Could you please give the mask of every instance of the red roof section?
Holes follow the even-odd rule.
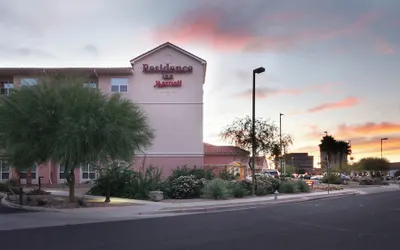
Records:
[[[241,155],[246,156],[250,154],[248,151],[238,148],[240,147],[230,146],[218,146],[207,143],[203,143],[204,147],[204,154],[207,155],[221,155],[236,156]]]

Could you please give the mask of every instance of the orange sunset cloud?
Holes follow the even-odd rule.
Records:
[[[239,4],[234,6],[223,4],[212,6],[208,3],[184,13],[178,17],[171,23],[159,28],[154,34],[154,39],[163,41],[168,40],[177,44],[199,42],[206,43],[218,50],[225,51],[276,51],[287,50],[305,43],[313,43],[317,41],[321,41],[343,36],[353,35],[357,33],[365,31],[370,24],[376,19],[377,15],[373,13],[367,13],[356,18],[351,22],[326,29],[322,29],[317,26],[312,28],[307,25],[310,15],[299,13],[287,12],[268,14],[264,13],[244,18],[239,18],[243,7]],[[269,26],[283,25],[286,24],[291,25],[294,21],[301,25],[292,26],[295,30],[288,30],[283,33],[275,34],[269,33]],[[259,29],[261,24],[265,29]],[[304,21],[304,26],[300,23]]]
[[[308,111],[309,113],[313,113],[328,110],[342,108],[346,107],[350,107],[358,104],[359,100],[357,98],[353,97],[348,97],[350,98],[347,98],[337,102],[325,103],[309,109]]]

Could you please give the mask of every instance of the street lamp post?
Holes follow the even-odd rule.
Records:
[[[285,175],[285,170],[283,170],[283,154],[282,137],[282,116],[285,114],[280,113],[279,125],[280,127],[280,155],[281,153],[280,162],[280,171],[284,171],[283,172]]]
[[[381,160],[383,157],[383,141],[388,140],[388,138],[382,138],[380,139],[381,141]]]
[[[260,74],[266,71],[264,67],[260,67],[253,70],[253,80],[252,99],[252,182],[253,186],[252,188],[253,196],[255,193],[255,162],[256,146],[255,127],[255,103],[256,83],[256,74]]]

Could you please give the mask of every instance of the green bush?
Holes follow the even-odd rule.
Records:
[[[199,180],[196,180],[195,176],[194,175],[190,175],[188,176],[180,176],[176,178],[171,181],[171,188],[169,194],[170,197],[179,199],[192,198],[196,197],[198,192],[197,191],[199,184]]]
[[[148,199],[148,195],[150,191],[159,190],[162,188],[162,180],[161,178],[162,174],[160,170],[151,166],[147,168],[141,167],[138,172],[133,170],[129,167],[111,167],[103,170],[103,172],[95,182],[94,186],[89,190],[88,194],[94,195],[105,196],[108,187],[108,183],[110,183],[110,196],[113,197],[131,198],[140,199]]]
[[[275,190],[277,183],[276,181],[280,182],[279,181],[278,179],[265,176],[261,175],[263,176],[258,176],[256,180],[256,189],[255,194],[259,196],[267,195],[268,194],[272,194]]]
[[[7,184],[3,182],[0,182],[0,192],[7,192]]]
[[[311,189],[306,182],[302,181],[303,180],[298,180],[297,183],[297,189],[301,192],[310,192],[311,190]]]
[[[247,196],[252,191],[248,192],[250,191],[245,187],[242,186],[240,182],[238,182],[234,181],[236,182],[231,182],[229,189],[230,189],[233,196],[233,197],[237,198],[241,198]]]
[[[181,176],[188,176],[192,175],[196,178],[194,179],[203,179],[210,180],[214,178],[216,178],[215,177],[211,170],[206,170],[203,168],[197,168],[196,166],[192,168],[189,168],[185,165],[186,166],[178,167],[172,171],[172,173],[170,177],[171,180],[175,179]]]
[[[298,186],[297,182],[290,181],[286,181],[281,183],[279,191],[281,193],[294,193],[298,192]]]
[[[241,180],[237,182],[240,187],[247,191],[247,193],[251,194],[252,192],[252,182],[248,180]]]
[[[229,181],[223,180],[218,178],[212,180],[205,184],[205,185],[202,191],[203,195],[204,198],[221,199],[226,199],[230,197],[231,193],[229,188],[230,184]]]
[[[340,184],[342,183],[340,176],[339,176],[335,174],[328,174],[330,175],[326,175],[322,178],[321,183]]]
[[[146,168],[142,167],[136,172],[134,172],[133,178],[128,188],[130,196],[136,199],[149,199],[149,191],[154,191],[161,190],[162,176],[162,171],[155,167],[151,166]]]
[[[231,181],[236,179],[236,177],[233,172],[226,169],[226,168],[221,171],[220,172],[218,177],[223,180]]]

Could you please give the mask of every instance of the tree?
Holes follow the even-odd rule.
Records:
[[[346,141],[336,140],[333,136],[327,135],[322,138],[320,145],[319,143],[320,152],[321,152],[325,153],[327,158],[321,160],[325,160],[326,164],[330,164],[337,163],[336,160],[338,155],[339,172],[340,171],[342,170],[343,160],[344,156],[347,156],[346,157],[352,153],[350,144]]]
[[[273,157],[275,166],[277,170],[279,167],[279,160],[283,155],[287,154],[289,146],[293,144],[293,139],[291,135],[290,135],[284,134],[286,135],[282,135],[282,150],[281,151],[280,138],[276,138],[276,139],[274,142],[271,152],[271,156]],[[279,170],[282,171],[282,169]]]
[[[351,147],[349,143],[345,141],[336,141],[336,147],[335,151],[339,153],[339,170],[342,170],[343,159],[345,155],[347,159],[347,156],[351,155],[352,152]]]
[[[255,155],[252,155],[252,157],[257,157],[260,153],[273,155],[277,149],[277,145],[279,145],[279,134],[277,133],[278,129],[276,125],[268,120],[265,120],[261,118],[257,118],[255,121]],[[233,123],[229,125],[222,130],[221,135],[222,139],[242,149],[247,151],[252,152],[253,143],[252,142],[252,118],[246,115],[246,117],[234,120]],[[255,170],[250,163],[252,174],[253,196],[255,192]],[[288,145],[292,144],[292,140],[290,136],[287,137],[291,139],[287,142],[287,146]]]
[[[143,150],[150,145],[154,136],[145,116],[137,105],[117,94],[107,95],[101,93],[99,89],[83,87],[85,79],[69,75],[56,75],[40,79],[40,84],[27,88],[16,89],[10,96],[1,96],[0,101],[0,144],[3,148],[1,158],[7,160],[14,168],[23,169],[35,163],[39,164],[51,161],[59,163],[65,166],[66,179],[69,187],[69,199],[73,203],[75,181],[74,170],[82,164],[94,164],[100,166],[119,160],[128,162],[132,161],[136,153]]]
[[[375,177],[376,175],[380,176],[382,172],[384,172],[390,170],[390,163],[387,159],[383,158],[371,157],[367,157],[369,158],[362,158],[357,164],[359,169],[365,170],[366,171],[370,171]]]
[[[321,154],[322,152],[326,154],[326,159],[321,159],[321,161],[325,161],[328,167],[328,164],[332,163],[333,155],[335,155],[337,152],[337,146],[335,138],[329,135],[327,135],[323,137],[319,146]]]

